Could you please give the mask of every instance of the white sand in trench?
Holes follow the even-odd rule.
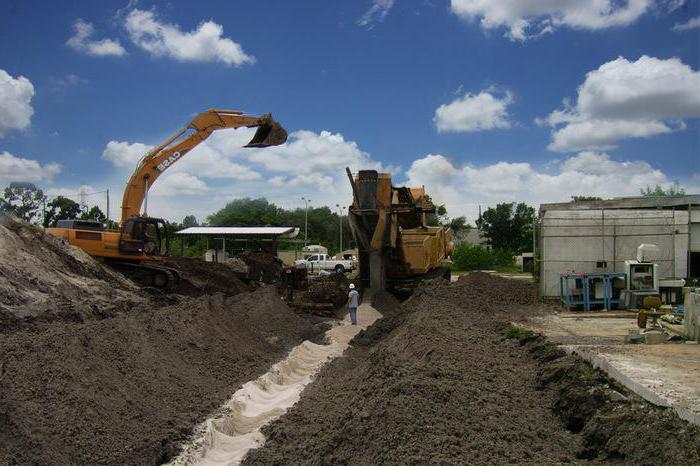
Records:
[[[361,330],[366,328],[380,318],[381,314],[368,304],[362,304],[358,310],[358,325],[352,327],[347,316],[344,321],[326,332],[327,345],[318,345],[306,340],[293,349],[285,360],[275,364],[268,372],[254,381],[247,382],[227,402],[216,417],[208,419],[196,429],[195,439],[189,444],[184,446],[181,454],[169,464],[176,465],[198,464],[203,465],[238,465],[249,450],[262,446],[265,439],[259,428],[281,415],[298,401],[304,388],[325,363],[341,355],[348,346],[350,340]]]

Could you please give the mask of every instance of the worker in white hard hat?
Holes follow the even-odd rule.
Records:
[[[350,318],[352,325],[357,325],[357,309],[360,303],[360,299],[359,292],[355,288],[355,286],[352,282],[349,286],[350,292],[349,290],[348,296],[347,307],[349,312]]]

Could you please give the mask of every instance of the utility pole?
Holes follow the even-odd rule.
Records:
[[[311,201],[311,200],[304,197],[300,198],[305,202],[305,231],[304,246],[307,246],[308,240],[308,207]]]
[[[339,217],[340,231],[339,250],[342,254],[343,248],[343,221],[344,211],[345,207],[338,204],[335,206],[339,209],[340,213]]]
[[[110,204],[109,193],[109,189],[107,189],[106,192],[106,218],[108,223],[110,218],[110,216],[109,218],[110,212]]]

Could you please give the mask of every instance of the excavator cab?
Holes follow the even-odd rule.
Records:
[[[131,216],[122,227],[119,243],[119,251],[123,253],[128,254],[155,256],[164,256],[169,254],[169,236],[164,219],[136,216]]]
[[[270,117],[269,119],[269,123],[259,125],[255,134],[249,143],[243,147],[250,148],[259,148],[280,145],[285,143],[288,135],[285,129],[277,122]]]

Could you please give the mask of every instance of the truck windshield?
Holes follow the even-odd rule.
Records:
[[[311,256],[306,260],[311,261],[316,261],[318,260],[318,256],[317,255],[313,255]]]

